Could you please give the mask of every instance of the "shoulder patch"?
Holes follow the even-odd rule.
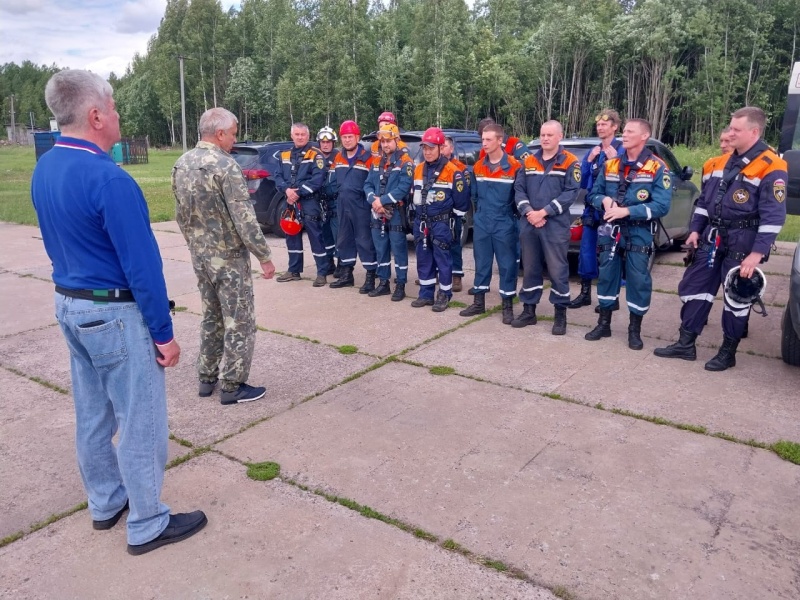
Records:
[[[574,166],[573,169],[573,177],[576,182],[579,183],[581,182],[581,173],[580,168],[577,167],[579,166]]]
[[[316,166],[321,169],[323,169],[325,165],[323,157],[321,155],[317,155],[316,162]]]
[[[669,175],[665,173],[662,178],[662,183],[664,188],[666,189],[670,189],[671,185],[671,179]]]
[[[413,168],[412,163],[413,162],[410,161],[406,162],[406,173],[408,177],[412,177],[413,175]]]
[[[776,179],[773,184],[773,195],[776,201],[780,203],[783,203],[786,197],[786,182],[782,179]]]
[[[459,179],[456,183],[456,191],[460,193],[464,191],[464,184],[463,180]]]

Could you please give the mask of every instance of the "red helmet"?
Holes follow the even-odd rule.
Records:
[[[442,146],[445,142],[445,136],[443,132],[440,128],[436,127],[429,127],[424,133],[422,137],[421,143],[424,145],[433,146]]]
[[[395,116],[392,112],[386,111],[381,113],[378,119],[378,124],[385,122],[397,125],[397,121]]]
[[[339,132],[340,136],[347,135],[353,135],[360,136],[360,130],[356,122],[352,120],[347,120],[341,124]]]
[[[303,226],[295,206],[288,206],[282,213],[280,221],[280,226],[283,232],[287,235],[294,235],[299,234],[302,230]]]

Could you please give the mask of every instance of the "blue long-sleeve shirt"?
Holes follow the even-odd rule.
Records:
[[[151,228],[147,204],[140,188],[129,174],[122,169],[99,147],[87,141],[68,137],[61,137],[54,147],[40,158],[32,176],[31,193],[46,251],[52,263],[54,284],[70,289],[92,290],[117,288],[131,290],[155,343],[166,344],[174,338],[159,248]]]

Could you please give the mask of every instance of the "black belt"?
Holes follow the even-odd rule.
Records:
[[[718,253],[722,256],[724,256],[736,261],[743,261],[750,253],[742,252],[732,251],[726,248],[718,249]],[[710,243],[705,241],[701,241],[699,245],[701,249],[705,251],[710,253],[714,247],[714,245]],[[761,262],[765,262],[762,258]]]
[[[126,289],[89,290],[87,289],[70,289],[55,285],[56,292],[68,297],[80,299],[90,300],[98,302],[131,302],[135,301],[131,291]]]
[[[429,216],[427,218],[428,221],[433,222],[445,221],[451,219],[451,213],[447,212],[445,213],[441,213],[437,215]],[[426,220],[421,218],[420,220]]]
[[[716,219],[710,219],[711,226],[724,229],[752,229],[757,228],[760,224],[760,218],[744,219],[738,220]]]

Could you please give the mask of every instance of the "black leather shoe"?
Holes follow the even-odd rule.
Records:
[[[201,511],[195,511],[190,513],[180,513],[169,516],[169,523],[162,533],[157,537],[149,542],[139,545],[134,545],[128,544],[127,550],[130,555],[140,555],[151,551],[163,546],[185,540],[201,530],[207,523],[207,516]]]
[[[114,515],[108,519],[104,520],[93,520],[93,528],[96,530],[107,530],[113,528],[120,519],[124,513],[129,507],[129,503],[127,500],[123,507]]]

